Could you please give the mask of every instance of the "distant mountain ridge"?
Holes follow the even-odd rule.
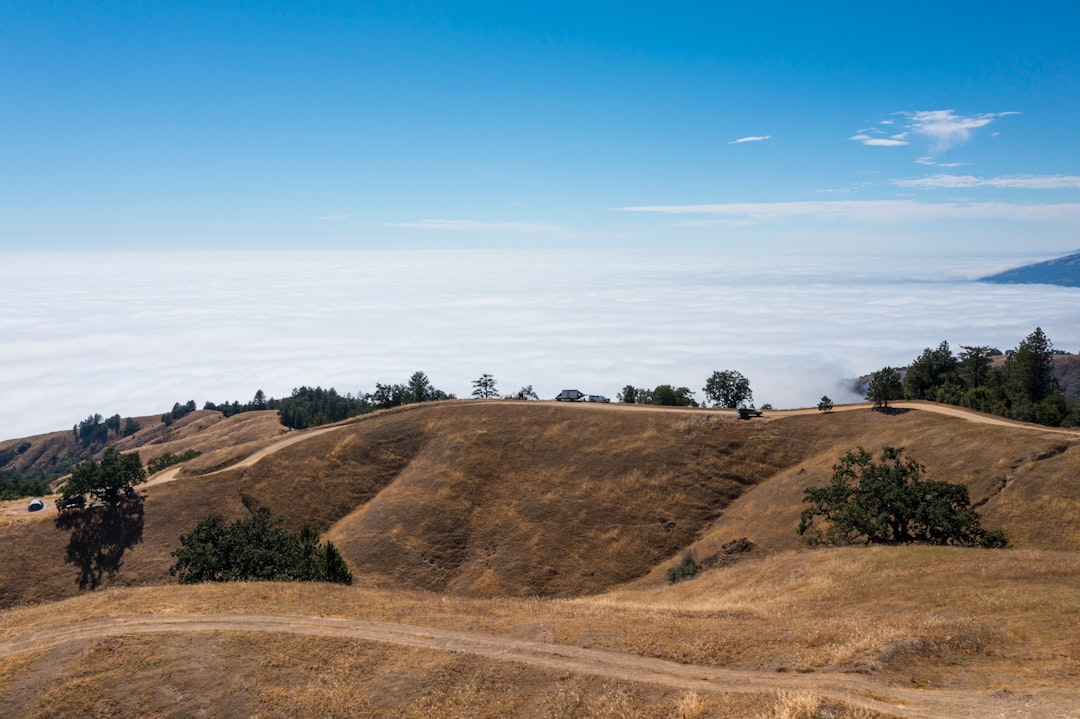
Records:
[[[1023,266],[978,279],[978,281],[1002,284],[1047,284],[1070,287],[1080,287],[1080,252],[1046,261]]]

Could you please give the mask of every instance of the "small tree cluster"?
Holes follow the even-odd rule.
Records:
[[[0,501],[14,500],[26,497],[40,496],[50,493],[47,483],[40,478],[27,478],[21,477],[12,472],[0,472]]]
[[[289,428],[301,429],[339,421],[380,409],[387,409],[407,404],[454,399],[454,395],[435,388],[424,372],[416,371],[404,385],[399,383],[384,385],[376,382],[375,392],[341,395],[333,388],[328,389],[304,387],[293,389],[291,396],[278,401],[272,398],[267,401],[267,407],[277,404],[282,423]]]
[[[167,452],[147,462],[147,471],[150,476],[167,468],[190,460],[201,455],[201,451],[190,449],[177,455]]]
[[[212,514],[203,519],[191,532],[180,537],[181,547],[171,553],[177,562],[168,569],[182,583],[241,581],[317,581],[352,584],[352,574],[341,555],[331,542],[320,543],[318,533],[306,525],[296,534],[281,527],[278,519],[265,512],[259,512],[227,525],[220,515]]]
[[[538,400],[539,398],[532,385],[528,385],[522,387],[516,392],[506,397],[506,399],[525,400]]]
[[[847,452],[835,466],[830,484],[825,487],[805,487],[804,501],[812,506],[803,510],[797,532],[813,543],[836,544],[876,543],[881,544],[922,543],[944,545],[1003,547],[1008,543],[1000,530],[988,532],[981,527],[979,514],[971,508],[967,488],[963,485],[923,479],[924,468],[912,458],[904,456],[904,449],[885,446],[878,462],[862,447]]]
[[[128,436],[139,429],[138,423],[130,417],[122,424],[121,416],[117,413],[105,419],[101,414],[95,413],[73,426],[73,435],[85,448],[94,445],[102,445],[109,441],[110,436],[115,437]]]
[[[371,402],[365,397],[355,397],[350,394],[340,395],[334,388],[324,389],[320,387],[311,388],[305,386],[292,389],[291,396],[282,400],[279,411],[281,423],[287,427],[299,429],[340,421],[373,410]]]
[[[1054,426],[1080,426],[1080,404],[1065,397],[1054,374],[1053,358],[1058,352],[1041,328],[1036,327],[1001,363],[995,364],[994,358],[1003,355],[999,350],[985,346],[961,346],[962,352],[955,356],[945,340],[935,348],[926,348],[902,373],[892,368],[885,368],[874,375],[867,392],[867,399],[886,409],[888,401],[904,398],[934,401],[961,406],[1018,420]]]
[[[874,373],[867,389],[866,396],[867,400],[874,402],[875,408],[887,410],[889,401],[894,401],[903,398],[903,383],[900,375],[897,370],[891,367],[886,367]]]
[[[250,402],[242,403],[238,401],[226,402],[219,404],[209,401],[204,403],[203,409],[221,412],[226,418],[236,414],[254,411],[277,410],[281,408],[282,401],[266,395],[262,389],[258,389]]]
[[[675,387],[669,384],[662,384],[652,389],[639,388],[628,385],[616,395],[616,400],[625,403],[632,403],[648,405],[694,407],[700,406],[694,397],[694,392],[686,387]]]
[[[705,398],[704,406],[710,401],[716,406],[733,408],[752,400],[752,393],[748,379],[737,371],[714,371],[707,381],[702,391]],[[663,384],[651,389],[626,385],[616,396],[616,400],[623,403],[698,407],[699,403],[694,396],[695,392],[684,386],[679,388],[669,384]]]
[[[168,426],[174,422],[186,416],[192,412],[196,411],[197,407],[194,400],[190,400],[184,404],[176,403],[175,402],[171,411],[162,415],[161,421]]]

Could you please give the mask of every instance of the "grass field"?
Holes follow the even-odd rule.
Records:
[[[1077,437],[1033,428],[983,424],[919,409],[889,416],[863,409],[826,415],[794,414],[744,422],[711,412],[648,412],[555,404],[457,402],[369,416],[274,451],[250,465],[214,472],[216,462],[184,470],[171,482],[147,487],[139,535],[92,592],[80,589],[69,536],[48,518],[17,514],[8,506],[0,532],[5,558],[0,571],[0,691],[11,716],[522,716],[767,717],[1074,716],[1080,701],[1080,541]],[[804,486],[825,481],[840,453],[859,444],[873,450],[885,444],[905,447],[935,478],[966,483],[987,527],[1004,529],[1014,548],[983,550],[916,546],[807,549],[794,532]],[[267,583],[179,587],[167,572],[178,538],[210,510],[235,518],[260,507],[282,516],[292,529],[309,522],[338,545],[357,578],[353,587]],[[686,551],[703,560],[742,536],[755,547],[673,586],[665,575]],[[276,438],[264,433],[233,458],[249,457]],[[203,455],[229,456],[231,444],[211,445],[204,436]],[[384,636],[384,623],[416,628]]]

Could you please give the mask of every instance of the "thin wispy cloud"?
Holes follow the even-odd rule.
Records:
[[[1080,176],[1061,175],[1043,176],[1019,175],[984,178],[968,175],[939,174],[927,177],[912,179],[894,180],[893,184],[906,188],[929,189],[1001,188],[1020,189],[1080,189]]]
[[[915,160],[916,164],[927,166],[945,168],[954,168],[961,167],[971,164],[964,162],[944,162],[938,161],[931,157],[920,157]]]
[[[511,222],[441,219],[427,219],[423,220],[392,223],[383,223],[385,226],[437,231],[493,233],[539,235],[564,235],[569,234],[569,229],[563,226],[544,222]]]
[[[732,141],[728,144],[739,144],[761,142],[770,139],[772,135],[761,135],[757,136],[747,136]]]
[[[958,203],[954,202],[929,203],[912,200],[836,200],[832,201],[812,201],[639,206],[616,208],[622,211],[656,213],[674,215],[710,215],[715,217],[682,223],[688,226],[697,226],[776,222],[798,218],[883,223],[925,222],[943,220],[981,220],[1080,221],[1080,203],[1034,204],[991,202]]]
[[[971,137],[973,131],[986,126],[1000,118],[1020,113],[1010,111],[967,116],[957,115],[953,109],[897,113],[906,119],[902,131],[897,133],[887,132],[876,127],[860,129],[849,139],[867,146],[890,147],[911,145],[910,135],[914,135],[930,140],[933,153],[940,153],[967,142]],[[878,125],[894,126],[895,120],[882,120]]]
[[[986,126],[999,118],[1020,113],[1012,112],[986,113],[968,117],[956,115],[953,110],[937,110],[935,111],[919,111],[909,115],[912,132],[932,140],[937,151],[943,151],[968,141],[973,130]]]
[[[908,132],[897,133],[890,135],[881,131],[876,128],[864,128],[848,139],[857,141],[866,146],[875,146],[886,147],[905,146],[910,144],[907,138]]]

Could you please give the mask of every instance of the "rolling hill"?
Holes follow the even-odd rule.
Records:
[[[200,448],[204,455],[145,484],[141,512],[122,533],[65,531],[48,512],[28,514],[24,502],[5,504],[0,519],[0,606],[0,692],[17,698],[18,716],[90,716],[105,706],[120,714],[185,716],[217,706],[217,715],[600,716],[793,716],[799,705],[835,716],[970,716],[1060,707],[1076,697],[1080,604],[1079,433],[1012,423],[927,403],[905,403],[896,415],[853,406],[834,413],[780,412],[742,423],[729,412],[548,403],[460,401],[409,406],[306,432],[282,434],[257,417],[193,417],[190,432],[153,447]],[[1005,530],[1013,550],[906,547],[807,550],[795,533],[804,487],[825,482],[840,454],[858,445],[874,450],[886,444],[905,447],[935,478],[966,484],[987,528]],[[261,508],[281,517],[291,530],[309,523],[337,545],[357,579],[354,587],[272,584],[177,587],[167,572],[178,537],[211,511],[234,519]],[[665,574],[687,551],[711,567],[692,580],[670,586]],[[257,680],[258,691],[231,691],[218,679],[224,666]],[[577,646],[599,652],[562,665],[549,656],[575,655]],[[754,548],[736,556],[723,548],[744,537]],[[123,672],[128,692],[109,688],[109,673]],[[177,617],[164,628],[143,616]],[[539,643],[510,650],[511,639]]]

